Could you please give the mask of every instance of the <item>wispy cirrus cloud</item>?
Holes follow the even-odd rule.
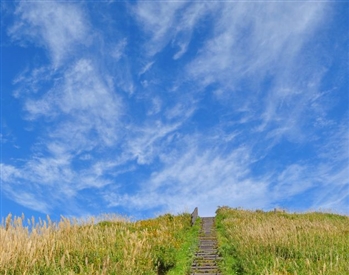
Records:
[[[197,23],[210,13],[215,11],[217,4],[213,3],[202,3],[196,2],[192,3],[184,1],[178,2],[165,2],[161,3],[139,2],[134,9],[134,13],[140,25],[143,29],[150,39],[146,44],[147,53],[149,56],[153,56],[162,51],[165,47],[170,45],[175,51],[172,58],[176,60],[182,57],[182,56],[187,50],[192,37],[193,32],[197,26]]]
[[[80,157],[87,154],[95,155],[94,151],[98,150],[101,154],[117,143],[121,135],[120,128],[121,124],[120,119],[122,108],[120,98],[113,93],[107,81],[101,77],[89,61],[82,59],[72,65],[54,85],[52,89],[48,90],[41,98],[25,97],[25,107],[27,118],[35,123],[42,118],[47,119],[46,130],[41,130],[40,139],[33,145],[33,159],[29,159],[19,168],[8,166],[4,168],[8,175],[4,182],[19,182],[22,186],[23,192],[28,193],[28,188],[23,186],[25,181],[42,190],[55,190],[50,196],[52,200],[52,207],[58,207],[54,203],[59,203],[62,197],[68,197],[73,200],[79,190],[94,187],[101,187],[111,182],[103,176],[110,169],[106,164],[103,169],[97,168],[98,161],[87,159],[81,169],[75,164]],[[41,192],[33,192],[37,200],[45,200]],[[8,193],[14,193],[12,184],[5,184]],[[46,212],[51,208],[45,207]]]
[[[344,147],[343,149],[344,162],[339,160],[337,168],[333,168],[333,162],[325,159],[321,162],[316,162],[312,159],[305,158],[297,161],[292,161],[289,165],[281,164],[281,169],[275,165],[271,165],[258,176],[253,170],[264,162],[248,141],[230,151],[222,150],[227,144],[218,136],[210,136],[206,134],[204,138],[201,134],[196,136],[177,137],[177,142],[181,144],[167,151],[160,168],[155,170],[148,179],[142,183],[137,191],[125,194],[119,192],[107,191],[103,196],[104,200],[111,206],[127,205],[130,209],[160,209],[167,211],[179,212],[199,206],[201,216],[213,215],[213,209],[218,206],[227,205],[238,207],[242,205],[254,209],[258,208],[267,209],[282,206],[291,211],[296,211],[307,209],[322,209],[347,214],[349,209],[347,208],[348,194],[348,165]],[[215,144],[215,148],[206,145],[209,143]],[[342,196],[335,196],[338,192]]]
[[[74,45],[88,45],[90,42],[88,21],[82,9],[77,5],[66,3],[62,3],[54,1],[46,2],[32,2],[20,1],[16,9],[17,20],[15,24],[8,30],[13,39],[22,41],[26,39],[41,46],[46,47],[50,54],[54,65],[57,66],[61,64],[68,54],[74,54]]]
[[[152,43],[147,43],[147,52],[151,57],[163,49],[171,40],[175,31],[175,22],[177,22],[176,17],[181,9],[186,6],[186,2],[172,2],[167,4],[161,3],[151,3],[141,2],[135,7],[134,11],[139,21],[145,32],[149,34],[151,38]]]
[[[296,5],[289,3],[283,3],[278,5],[253,3],[247,4],[239,3],[235,5],[228,3],[221,6],[217,14],[212,37],[206,41],[197,58],[193,60],[188,67],[188,71],[192,76],[202,79],[206,85],[216,81],[230,85],[236,84],[244,78],[253,78],[252,84],[258,84],[258,81],[262,81],[267,74],[278,75],[282,76],[290,73],[296,65],[297,56],[301,55],[300,51],[303,45],[309,41],[309,37],[317,27],[322,17],[325,3]],[[214,67],[217,73],[212,76],[211,72]],[[248,16],[253,13],[259,16]]]
[[[276,5],[269,3],[262,5],[255,3],[232,5],[228,3],[219,6],[214,24],[211,38],[206,41],[196,57],[186,66],[187,73],[193,78],[198,80],[202,88],[209,87],[214,87],[213,94],[219,102],[226,106],[232,106],[228,112],[245,124],[252,124],[255,130],[266,134],[270,149],[284,137],[296,142],[304,142],[310,134],[308,118],[318,119],[322,116],[325,105],[321,105],[321,83],[327,72],[326,68],[320,65],[321,61],[314,57],[321,52],[311,52],[312,38],[331,11],[324,2],[313,4],[305,3],[298,5],[284,3]]]
[[[61,140],[64,146],[70,145],[74,151],[77,147],[87,148],[93,144],[106,145],[104,146],[112,145],[118,137],[117,130],[120,116],[122,113],[122,106],[120,98],[113,91],[107,77],[103,78],[98,73],[90,60],[82,59],[72,65],[55,84],[53,88],[48,90],[41,98],[27,98],[25,104],[25,109],[30,120],[38,120],[41,116],[60,121],[50,132],[49,137]]]
[[[30,3],[20,2],[16,10],[16,19],[8,33],[14,41],[45,50],[49,57],[48,63],[30,66],[14,80],[15,90],[14,95],[23,105],[23,118],[37,138],[30,145],[30,155],[3,164],[5,193],[20,203],[41,211],[54,211],[59,208],[68,213],[88,212],[92,209],[154,211],[180,211],[199,206],[203,215],[212,215],[216,205],[242,206],[252,208],[267,208],[298,205],[300,209],[331,206],[336,212],[344,207],[348,197],[345,192],[347,183],[348,133],[338,119],[344,116],[339,111],[335,120],[329,114],[336,104],[330,103],[337,88],[322,84],[330,78],[330,63],[339,61],[337,56],[329,57],[325,63],[321,58],[324,49],[320,47],[324,22],[331,17],[332,7],[327,3],[200,3],[196,2],[160,3],[140,2],[112,11],[119,3],[105,4],[99,12],[105,13],[105,17],[96,19],[89,8],[89,3]],[[112,15],[120,10],[124,12],[117,21]],[[311,199],[299,199],[311,193]],[[342,196],[335,196],[335,192],[343,192]]]
[[[223,154],[219,149],[205,149],[197,146],[190,138],[187,145],[179,151],[175,150],[171,151],[167,156],[163,168],[152,173],[151,177],[143,183],[139,191],[134,194],[121,195],[116,193],[106,192],[104,199],[112,205],[128,205],[128,207],[143,208],[143,209],[160,207],[165,211],[170,211],[177,212],[192,208],[196,206],[200,207],[202,215],[212,215],[212,205],[218,206],[223,204],[238,205],[244,201],[249,201],[253,198],[256,202],[251,204],[251,207],[258,205],[265,194],[267,183],[250,178],[249,173],[249,164],[248,149],[242,147],[232,152]]]
[[[3,179],[5,192],[16,201],[29,207],[44,212],[50,212],[61,204],[63,196],[73,203],[78,192],[83,189],[101,187],[111,183],[103,174],[112,169],[105,163],[103,170],[98,165],[99,161],[94,159],[95,154],[94,150],[100,150],[99,155],[108,148],[115,145],[120,136],[120,117],[123,113],[121,99],[114,91],[113,82],[107,74],[102,75],[98,69],[98,64],[89,58],[87,52],[79,51],[91,42],[90,38],[92,34],[88,19],[83,8],[77,4],[53,2],[45,2],[29,3],[22,1],[16,7],[16,20],[8,33],[12,39],[20,42],[28,41],[46,49],[52,59],[48,65],[27,69],[15,79],[14,83],[17,87],[14,95],[23,102],[25,119],[31,123],[33,129],[38,132],[37,138],[31,146],[32,156],[19,162],[3,166],[4,175]],[[78,159],[90,153],[90,158],[84,158],[80,164]],[[50,203],[34,203],[47,201],[48,198]]]

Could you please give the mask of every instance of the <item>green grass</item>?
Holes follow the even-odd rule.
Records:
[[[84,222],[63,218],[57,223],[46,221],[28,221],[31,231],[24,224],[24,217],[8,217],[0,227],[0,274],[104,274],[127,275],[188,275],[198,244],[198,237],[200,229],[200,218],[192,228],[190,213],[178,215],[165,214],[154,219],[131,222],[126,219],[112,216],[103,216]],[[322,275],[349,275],[349,217],[334,214],[320,213],[293,214],[282,212],[247,211],[222,207],[217,210],[216,222],[219,251],[223,258],[220,267],[224,275],[233,274],[242,275],[275,274]]]
[[[183,242],[181,248],[177,251],[176,256],[176,265],[165,274],[169,275],[190,274],[192,262],[194,261],[195,253],[198,247],[198,237],[201,226],[201,220],[202,219],[198,218],[193,226],[186,232],[180,236]]]
[[[318,275],[322,274],[335,275],[349,275],[349,217],[334,214],[320,213],[292,214],[281,212],[267,212],[259,211],[255,212],[225,207],[217,209],[216,224],[220,250],[223,260],[220,264],[223,274],[247,274],[251,275],[262,274],[309,274]]]
[[[105,221],[95,222],[106,217],[98,217],[94,220],[83,222],[62,218],[60,222],[54,223],[49,220],[36,222],[32,220],[28,221],[32,229],[31,233],[23,224],[24,217],[7,218],[0,228],[0,274],[97,274],[134,275],[189,274],[190,265],[196,248],[199,229],[199,222],[192,228],[190,214],[173,215],[167,214],[157,218],[133,222],[117,217],[107,217]]]

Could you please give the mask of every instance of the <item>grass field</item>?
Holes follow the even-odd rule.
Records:
[[[224,274],[247,274],[251,275],[264,274],[320,275],[324,274],[333,275],[349,275],[349,217],[334,214],[318,213],[293,214],[282,212],[249,211],[224,207],[217,209],[216,223],[220,248],[223,259],[220,266]]]
[[[101,274],[130,275],[190,275],[190,268],[198,243],[198,237],[200,226],[200,218],[192,228],[190,214],[173,215],[167,214],[157,218],[132,222],[123,218],[112,216],[100,216],[85,222],[63,218],[57,223],[51,222],[49,218],[45,221],[26,220],[22,217],[6,217],[0,228],[0,274]],[[220,264],[223,274],[250,275],[266,274],[319,275],[349,275],[349,217],[334,214],[318,213],[293,214],[282,212],[251,211],[221,207],[217,211],[216,222],[219,250],[223,258]]]
[[[190,214],[183,214],[175,216],[167,214],[154,219],[132,222],[125,219],[111,216],[98,217],[85,222],[63,218],[58,223],[54,223],[49,220],[43,221],[26,220],[22,217],[14,217],[8,216],[0,228],[0,274],[114,274],[119,275],[160,274],[188,274],[193,255],[197,245],[197,239],[199,228],[199,222],[192,228]],[[101,222],[95,222],[99,220],[106,220]],[[28,226],[24,226],[24,220]]]

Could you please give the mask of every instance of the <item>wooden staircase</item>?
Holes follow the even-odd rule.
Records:
[[[202,226],[201,231],[199,237],[199,247],[197,253],[196,251],[194,262],[193,260],[191,275],[221,275],[217,263],[220,258],[218,255],[217,246],[217,241],[215,233],[214,221],[214,217],[207,217],[202,219]]]

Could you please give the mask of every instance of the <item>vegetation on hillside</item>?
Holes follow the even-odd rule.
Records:
[[[320,213],[293,214],[282,212],[277,212],[250,211],[222,207],[217,210],[216,222],[220,251],[223,258],[221,268],[224,274],[247,274],[251,275],[262,274],[294,274],[319,275],[323,274],[334,275],[344,275],[349,274],[349,217],[334,214]]]
[[[90,274],[143,275],[180,275],[190,274],[190,268],[198,243],[198,237],[200,226],[200,218],[192,228],[190,214],[173,215],[167,214],[157,218],[132,222],[126,219],[112,216],[103,216],[83,222],[62,217],[59,222],[29,220],[25,221],[24,217],[9,217],[0,225],[0,274]],[[216,222],[219,250],[223,258],[219,265],[223,274],[252,275],[283,274],[344,275],[349,274],[349,217],[334,214],[318,213],[293,214],[282,212],[251,211],[221,207],[217,211]]]
[[[183,214],[175,216],[167,214],[154,219],[132,222],[120,218],[110,217],[105,221],[97,223],[93,218],[88,222],[84,222],[63,218],[57,223],[51,222],[49,218],[45,221],[38,221],[30,220],[26,222],[29,226],[24,226],[24,217],[7,218],[0,227],[0,274],[98,274],[137,275],[142,274],[146,275],[157,274],[188,274],[193,255],[196,249],[199,229],[199,221],[192,228],[190,214]],[[98,216],[96,220],[102,220]]]

